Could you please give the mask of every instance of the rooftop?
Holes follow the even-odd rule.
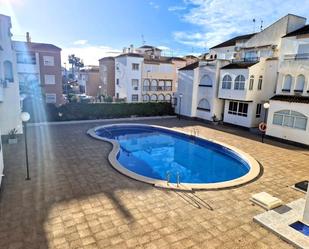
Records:
[[[245,40],[249,39],[257,33],[250,33],[252,34],[240,35],[242,36],[237,36],[231,39],[217,45],[211,48],[211,49],[218,48],[222,47],[235,46],[237,41],[241,40]]]
[[[61,48],[58,47],[52,44],[42,43],[31,42],[17,41],[13,41],[14,47],[17,50],[21,49],[19,50],[23,51],[26,50],[39,51],[54,50],[61,51]]]
[[[238,63],[234,62],[236,63],[231,63],[227,65],[222,67],[221,69],[245,69],[250,67],[256,64],[257,63],[259,62],[240,62]]]
[[[197,61],[195,62],[190,64],[184,67],[179,69],[180,70],[193,70],[199,66],[199,61]]]
[[[138,48],[147,49],[154,49],[159,51],[163,51],[162,50],[156,47],[148,45],[144,45]]]
[[[289,102],[300,103],[309,104],[309,96],[304,96],[288,95],[277,95],[273,96],[270,100],[273,100]]]
[[[283,35],[283,39],[285,37],[291,37],[299,35],[309,34],[309,25],[306,25],[301,28],[289,33],[284,36]]]

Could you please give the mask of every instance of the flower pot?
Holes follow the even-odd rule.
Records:
[[[8,140],[8,144],[17,144],[17,140],[18,142],[17,138],[9,138]]]

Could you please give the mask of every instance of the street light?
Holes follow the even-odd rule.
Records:
[[[267,113],[270,106],[271,105],[267,102],[266,101],[263,105],[264,111],[265,109],[264,116],[264,124],[266,128],[267,124],[266,126],[267,119]],[[264,139],[266,131],[266,130],[262,132],[262,143],[264,143]]]
[[[26,164],[26,169],[27,173],[26,180],[30,180],[31,178],[29,176],[29,163],[28,156],[27,139],[27,123],[30,119],[30,114],[27,112],[22,112],[20,116],[23,123],[24,134],[25,140],[24,138],[25,144],[25,148]]]
[[[181,111],[181,102],[183,95],[181,92],[179,95],[179,119],[180,121]]]

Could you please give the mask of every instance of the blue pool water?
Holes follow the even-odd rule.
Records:
[[[193,137],[177,132],[150,126],[130,125],[114,125],[96,130],[97,135],[105,138],[117,140],[120,145],[120,151],[117,156],[117,160],[127,169],[141,175],[148,177],[162,180],[166,180],[169,171],[171,183],[177,183],[177,173],[182,183],[214,183],[226,181],[238,178],[248,173],[250,168],[247,162],[242,159],[237,153],[223,146],[200,138]]]
[[[291,227],[307,236],[309,236],[309,226],[299,221],[298,221],[294,223],[289,226]]]

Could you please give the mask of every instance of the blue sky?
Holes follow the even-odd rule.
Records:
[[[198,54],[207,51],[208,48],[236,35],[250,33],[254,31],[253,19],[256,18],[256,31],[258,30],[262,19],[265,27],[288,13],[309,17],[309,0],[180,0],[57,0],[0,0],[0,13],[12,16],[14,39],[23,40],[25,32],[29,31],[33,41],[40,42],[52,43],[62,48],[63,59],[71,52],[83,58],[86,64],[98,64],[97,59],[109,55],[114,55],[124,47],[133,44],[137,46],[142,45],[142,34],[147,44],[153,45],[163,48],[166,55]]]

